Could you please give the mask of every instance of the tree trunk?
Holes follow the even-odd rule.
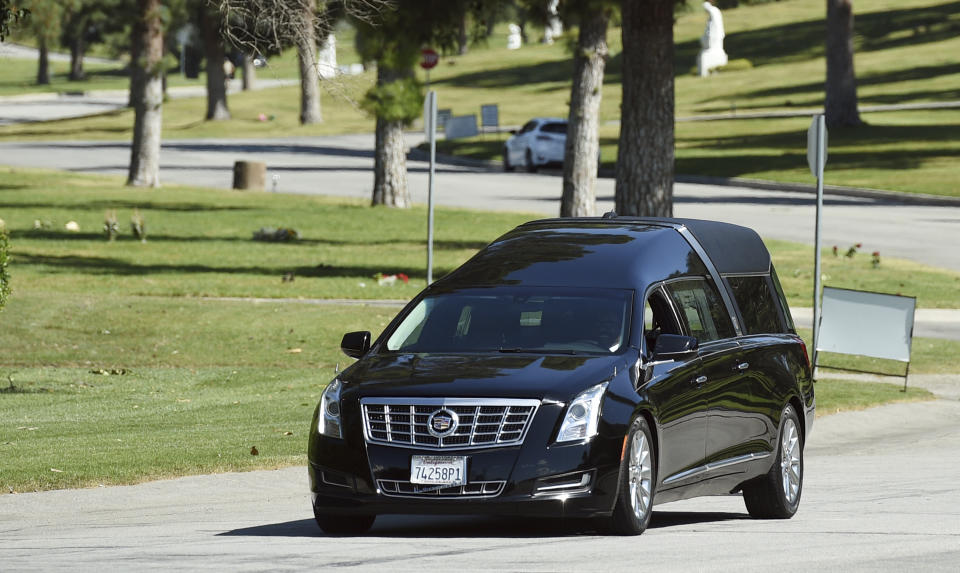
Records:
[[[69,81],[81,81],[85,79],[85,73],[83,67],[83,60],[85,52],[86,44],[84,39],[86,22],[84,20],[72,34],[70,41],[70,64]]]
[[[854,20],[852,0],[827,0],[827,43],[826,47],[827,69],[825,104],[826,123],[830,127],[857,126],[862,124],[859,114],[856,87],[856,79],[854,69],[854,53],[853,38]]]
[[[388,120],[378,117],[376,124],[375,164],[374,168],[375,178],[372,205],[382,205],[405,208],[410,206],[410,196],[407,184],[406,159],[406,151],[403,132],[404,123],[400,120]],[[401,74],[388,69],[382,65],[378,65],[377,79],[378,87],[401,78]]]
[[[207,105],[206,120],[226,120],[231,118],[227,103],[227,75],[225,69],[226,59],[217,18],[204,4],[201,8],[201,31],[203,39],[206,68]]]
[[[256,78],[256,68],[253,62],[254,56],[248,54],[243,55],[242,78],[242,91],[248,91],[254,89]]]
[[[574,60],[574,72],[571,92],[563,176],[563,188],[560,213],[560,217],[588,217],[595,215],[595,186],[597,175],[599,143],[598,137],[599,117],[605,62],[608,52],[606,38],[609,16],[607,10],[595,10],[589,13],[582,13],[577,49]]]
[[[37,78],[36,82],[39,85],[50,85],[49,60],[49,55],[47,42],[45,38],[41,37],[39,40],[39,52]]]
[[[138,21],[134,28],[141,33],[136,40],[139,44],[131,51],[142,56],[135,61],[135,66],[143,68],[133,74],[141,77],[142,88],[138,88],[138,98],[135,102],[135,120],[133,138],[131,149],[131,160],[127,184],[134,186],[144,186],[155,187],[159,186],[159,164],[162,118],[162,80],[163,34],[161,16],[161,0],[138,0]]]
[[[301,125],[314,124],[322,122],[319,88],[319,72],[317,66],[317,49],[316,32],[314,26],[315,17],[312,2],[304,3],[301,30],[297,38],[297,49],[300,72],[301,102],[300,109],[300,121]]]
[[[130,84],[128,99],[128,107],[135,109],[138,101],[142,101],[146,80],[146,75],[144,71],[143,52],[144,23],[135,17],[131,29]]]
[[[674,65],[673,22],[674,0],[651,0],[643,4],[630,0],[624,0],[622,4],[623,69],[622,74],[623,103],[616,174],[615,209],[621,215],[672,217],[672,189],[674,173]]]

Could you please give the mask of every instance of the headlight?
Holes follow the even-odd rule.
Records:
[[[557,436],[556,442],[582,441],[593,437],[597,432],[601,401],[609,382],[603,382],[580,393],[568,406],[564,419]]]
[[[341,382],[336,377],[325,389],[322,394],[320,402],[320,412],[318,416],[318,430],[320,434],[337,438],[342,438],[340,410],[340,398]]]

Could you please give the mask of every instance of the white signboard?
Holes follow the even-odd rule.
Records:
[[[445,127],[445,133],[446,139],[453,139],[471,137],[478,135],[477,120],[475,113],[470,115],[452,117],[447,120]]]
[[[824,287],[823,296],[821,326],[816,351],[822,351],[910,362],[910,356],[916,298],[909,297]]]
[[[825,165],[827,160],[828,150],[828,135],[822,115],[815,115],[807,131],[807,153],[808,165],[814,177],[821,177]],[[817,161],[819,155],[819,161]]]

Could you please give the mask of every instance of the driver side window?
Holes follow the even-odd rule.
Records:
[[[644,305],[644,332],[645,354],[651,357],[658,337],[662,334],[682,334],[674,312],[661,286],[650,293]]]

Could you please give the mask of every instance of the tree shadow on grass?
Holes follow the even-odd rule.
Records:
[[[859,43],[856,47],[857,52],[885,50],[900,47],[951,40],[960,34],[960,23],[949,18],[960,11],[960,2],[955,1],[933,6],[908,8],[855,15],[855,28]],[[724,48],[731,58],[748,59],[754,66],[808,60],[825,56],[826,30],[824,9],[824,18],[780,25],[740,32],[728,33],[724,39]],[[695,64],[701,46],[698,38],[676,44],[675,51],[678,70],[686,70]]]
[[[103,211],[109,209],[137,209],[144,211],[193,212],[204,212],[249,211],[257,208],[249,206],[223,205],[219,206],[206,203],[172,202],[164,202],[133,200],[99,200],[80,203],[66,204],[55,199],[51,199],[50,203],[41,203],[37,202],[27,203],[12,202],[0,203],[0,209],[66,209],[80,211]]]
[[[241,243],[274,245],[278,248],[314,246],[387,246],[408,245],[414,248],[423,247],[424,243],[422,239],[398,239],[367,241],[324,238],[302,238],[296,241],[286,242],[255,242],[251,237],[225,236],[203,236],[150,234],[147,238],[147,242],[190,243]],[[106,242],[105,234],[93,232],[73,232],[46,229],[42,230],[14,230],[9,232],[11,239],[70,241],[83,241]],[[490,242],[479,240],[435,240],[433,244],[435,250],[478,250],[486,246]],[[116,243],[141,243],[134,235],[119,235],[115,240]],[[18,259],[22,256],[18,254]]]
[[[40,255],[28,253],[16,254],[17,265],[33,265],[46,267],[54,272],[77,272],[92,275],[141,276],[145,275],[178,274],[189,275],[206,274],[215,275],[220,274],[262,276],[280,276],[290,273],[298,277],[316,278],[339,277],[370,277],[384,273],[403,272],[412,278],[426,278],[425,270],[417,268],[406,268],[387,263],[375,266],[371,265],[331,265],[327,264],[291,266],[215,266],[200,264],[138,264],[118,258],[91,256],[87,257],[72,255]],[[435,276],[441,276],[449,272],[452,268],[436,268]]]
[[[877,73],[858,75],[857,80],[858,87],[862,87],[912,81],[922,81],[948,75],[960,74],[960,63],[946,63],[948,64],[911,67]],[[762,89],[740,93],[738,97],[749,98],[776,97],[793,97],[803,94],[818,94],[818,104],[822,106],[823,94],[825,87],[824,81],[817,81]],[[960,97],[960,90],[955,88],[936,91],[912,91],[908,94],[893,94],[879,97],[895,101],[926,99],[946,99]],[[702,100],[706,102],[732,98],[726,95]],[[858,101],[862,104],[877,96],[861,96]],[[800,102],[791,102],[796,105]]]

